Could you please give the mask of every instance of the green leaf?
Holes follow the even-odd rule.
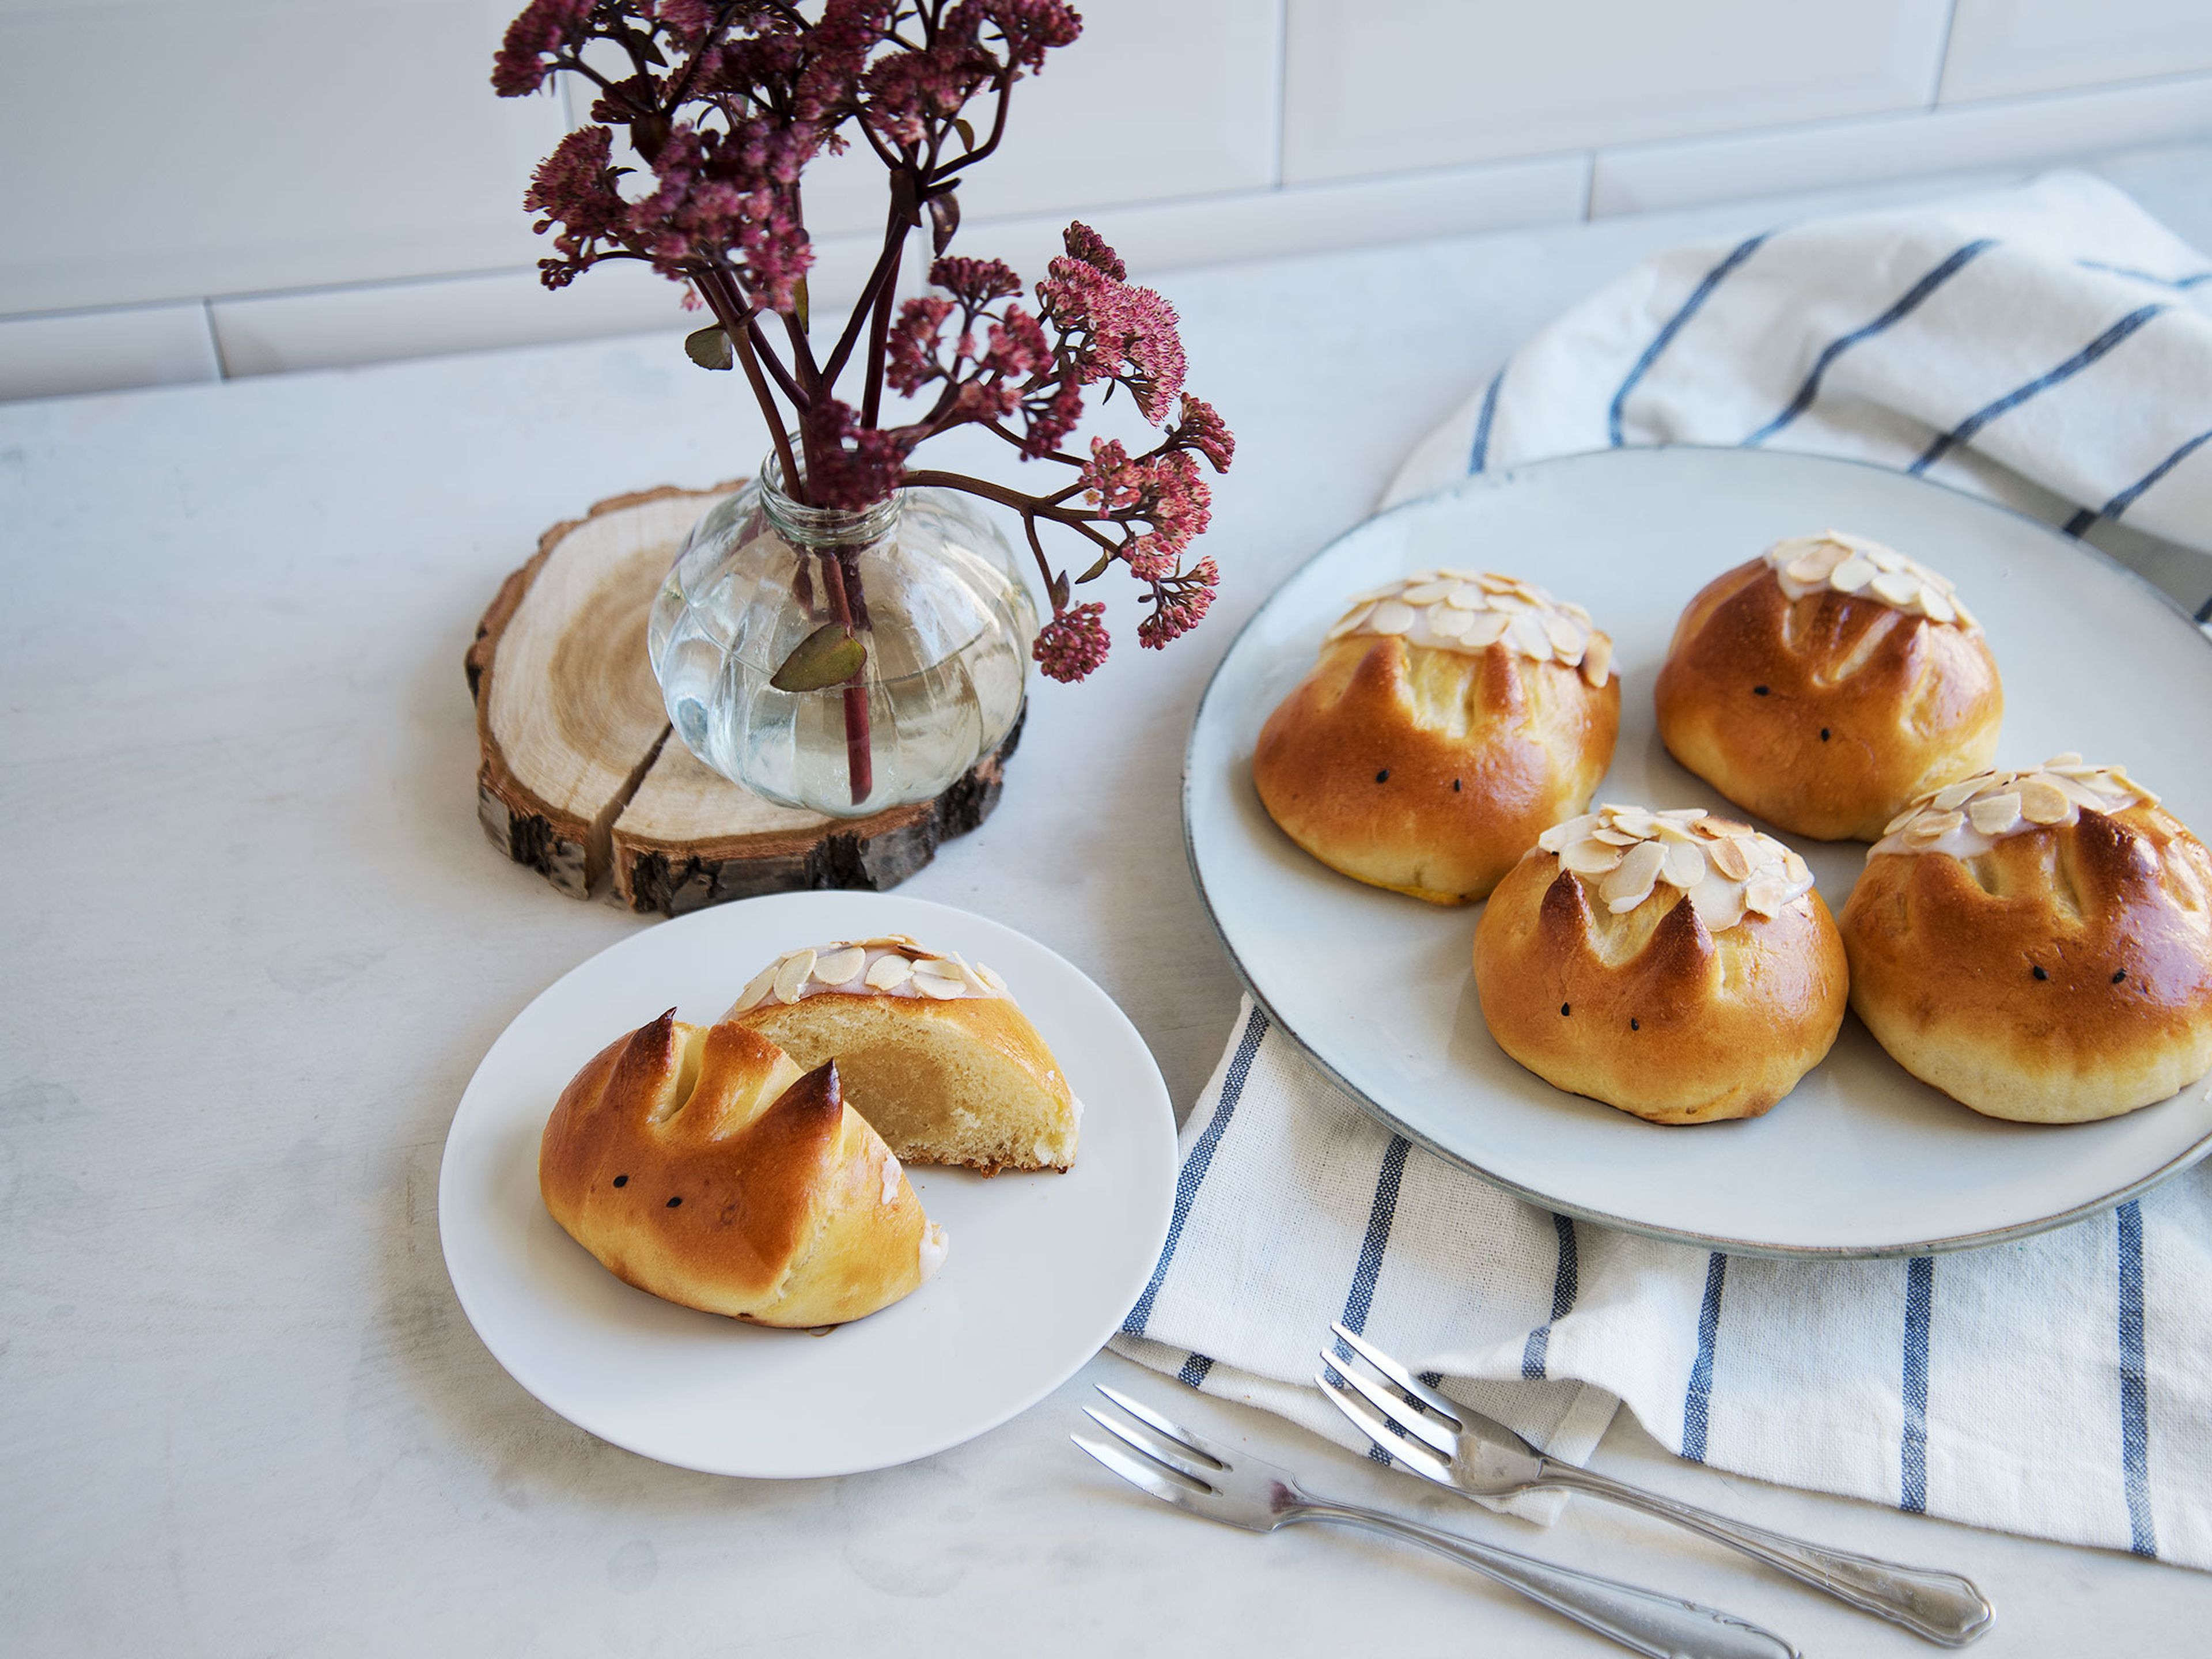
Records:
[[[975,149],[977,143],[973,126],[963,118],[956,118],[953,124],[962,138],[966,149],[970,152]]]
[[[730,341],[719,323],[704,327],[688,335],[684,342],[684,349],[690,359],[702,368],[712,370],[730,370],[734,362]]]
[[[779,690],[793,693],[827,690],[854,678],[867,659],[865,645],[834,620],[823,625],[799,642],[771,678],[770,684]]]
[[[810,331],[810,300],[807,279],[803,274],[795,281],[793,291],[793,313],[799,327],[803,333]]]

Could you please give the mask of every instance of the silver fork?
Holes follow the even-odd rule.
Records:
[[[1415,1474],[1468,1495],[1498,1498],[1546,1487],[1578,1492],[1642,1510],[1716,1540],[1863,1610],[1892,1620],[1939,1644],[1960,1647],[1989,1630],[1995,1611],[1973,1583],[1954,1574],[1910,1567],[1814,1544],[1683,1504],[1542,1454],[1505,1425],[1445,1397],[1340,1322],[1333,1334],[1407,1397],[1403,1399],[1360,1374],[1347,1358],[1325,1349],[1321,1356],[1329,1369],[1316,1378],[1330,1401],[1383,1451]]]
[[[1262,1534],[1303,1521],[1328,1521],[1354,1525],[1421,1545],[1490,1577],[1650,1659],[1800,1659],[1796,1650],[1778,1636],[1715,1609],[1489,1547],[1380,1510],[1314,1497],[1303,1491],[1291,1472],[1243,1453],[1231,1453],[1117,1390],[1099,1384],[1098,1392],[1144,1427],[1133,1427],[1087,1406],[1085,1413],[1121,1445],[1072,1435],[1074,1443],[1115,1474],[1164,1502],[1210,1519]]]

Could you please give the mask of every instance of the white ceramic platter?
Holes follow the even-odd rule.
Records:
[[[1140,1294],[1164,1239],[1176,1179],[1175,1122],[1164,1084],[1141,1037],[1106,994],[1066,960],[1005,926],[917,898],[811,891],[746,900],[652,927],[588,959],[537,997],[495,1042],[465,1090],[448,1135],[441,1177],[439,1226],[450,1275],[466,1316],[498,1361],[545,1406],[599,1437],[659,1461],[711,1473],[767,1477],[827,1476],[902,1463],[965,1441],[1012,1418],[1061,1383],[1097,1351]],[[661,1301],[617,1281],[549,1218],[538,1193],[538,1153],[544,1123],[565,1083],[604,1044],[674,1006],[683,1019],[711,1024],[757,970],[786,949],[899,932],[996,969],[1057,1056],[1085,1109],[1076,1164],[1066,1175],[1006,1173],[988,1180],[966,1170],[908,1167],[928,1215],[946,1225],[951,1249],[940,1273],[900,1304],[823,1335],[757,1328]]]
[[[1889,1255],[1957,1248],[2027,1234],[2112,1204],[2185,1167],[2212,1148],[2212,1087],[2202,1083],[2167,1103],[2100,1124],[2051,1128],[1998,1123],[1960,1107],[1898,1068],[1852,1017],[1827,1060],[1763,1119],[1686,1128],[1657,1127],[1553,1088],[1512,1062],[1488,1036],[1471,979],[1471,943],[1480,908],[1441,908],[1351,882],[1304,854],[1266,817],[1251,783],[1250,756],[1264,719],[1312,665],[1323,634],[1356,591],[1431,566],[1506,572],[1586,605],[1615,640],[1624,698],[1620,743],[1598,799],[1737,811],[1667,756],[1655,732],[1652,690],[1676,617],[1698,587],[1783,537],[1841,528],[1889,543],[1951,576],[1984,626],[2003,674],[2007,708],[1996,764],[2021,767],[2066,749],[2125,764],[2201,835],[2212,833],[2212,644],[2165,596],[2080,543],[1988,502],[1884,469],[1820,458],[1725,448],[1602,451],[1480,477],[1366,521],[1285,581],[1231,647],[1200,707],[1187,757],[1185,812],[1188,850],[1202,894],[1247,985],[1279,1026],[1374,1115],[1449,1159],[1550,1208],[1650,1234],[1758,1254]],[[1829,907],[1838,913],[1863,862],[1864,847],[1785,838],[1808,856]]]

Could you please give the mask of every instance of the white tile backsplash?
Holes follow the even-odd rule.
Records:
[[[1753,135],[1600,150],[1596,161],[1590,208],[1593,216],[1662,210],[1930,173],[2058,161],[2176,139],[2212,137],[2212,76],[2203,76],[2075,94],[1950,106],[1911,115],[1828,124]]]
[[[1290,0],[1285,93],[1285,177],[1291,181],[1336,178],[1917,106],[1933,97],[1948,0],[1854,0],[1849,4],[1776,3],[1776,0],[1693,0],[1692,3],[1654,4],[1649,0],[1578,0],[1537,6],[1516,0]]]
[[[2139,144],[2212,138],[2212,0],[1092,0],[1082,40],[1016,89],[1008,142],[963,188],[963,252],[1001,254],[1033,278],[1073,216],[1096,223],[1143,276],[1189,266],[1978,169],[2013,169]],[[519,202],[530,170],[582,109],[557,96],[501,101],[488,88],[489,55],[519,0],[0,0],[0,210],[18,234],[0,241],[0,398],[294,369],[695,324],[673,286],[636,266],[608,264],[558,295],[538,289],[531,266],[544,250]],[[872,258],[884,204],[878,169],[859,155],[809,171],[807,213],[818,240],[813,302],[825,316],[850,301]]]
[[[1958,0],[1941,89],[1944,101],[2008,96],[2195,71],[2212,71],[2212,3],[2200,0]]]
[[[222,378],[204,306],[196,303],[0,319],[0,401],[164,385],[216,380]]]

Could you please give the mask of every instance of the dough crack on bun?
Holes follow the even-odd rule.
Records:
[[[1497,888],[1477,928],[1474,957],[1478,995],[1491,1033],[1513,1059],[1550,1083],[1658,1123],[1685,1124],[1760,1115],[1778,1102],[1833,1044],[1845,1006],[1845,966],[1836,928],[1801,857],[1773,839],[1692,808],[1665,812],[1611,805],[1550,830]]]
[[[1620,691],[1609,637],[1592,625],[1588,611],[1510,577],[1429,569],[1358,597],[1328,635],[1314,669],[1272,714],[1255,746],[1254,782],[1267,811],[1293,842],[1327,866],[1363,882],[1442,904],[1484,897],[1547,825],[1582,808],[1610,761],[1618,731]]]
[[[673,1011],[604,1048],[573,1079],[550,1116],[540,1146],[541,1195],[554,1219],[622,1280],[672,1302],[762,1324],[808,1328],[855,1320],[905,1297],[936,1271],[946,1246],[883,1139],[843,1099],[836,1067],[826,1064],[805,1073],[771,1042],[732,1024],[704,1028],[676,1021]]]
[[[2116,1115],[2169,1097],[2212,1072],[2212,854],[2121,768],[2088,766],[2065,754],[2027,772],[1989,772],[1926,795],[1901,814],[1875,848],[1842,915],[1854,1008],[1878,1041],[1906,1070],[1984,1115],[2023,1121],[2066,1124]]]
[[[1900,807],[1920,793],[1981,769],[1993,758],[2002,714],[2002,683],[1981,628],[1947,578],[1891,548],[1838,532],[1787,541],[1716,579],[1694,598],[1680,619],[1656,689],[1659,731],[1670,753],[1741,806],[1790,831],[1821,839],[1875,839]]]

